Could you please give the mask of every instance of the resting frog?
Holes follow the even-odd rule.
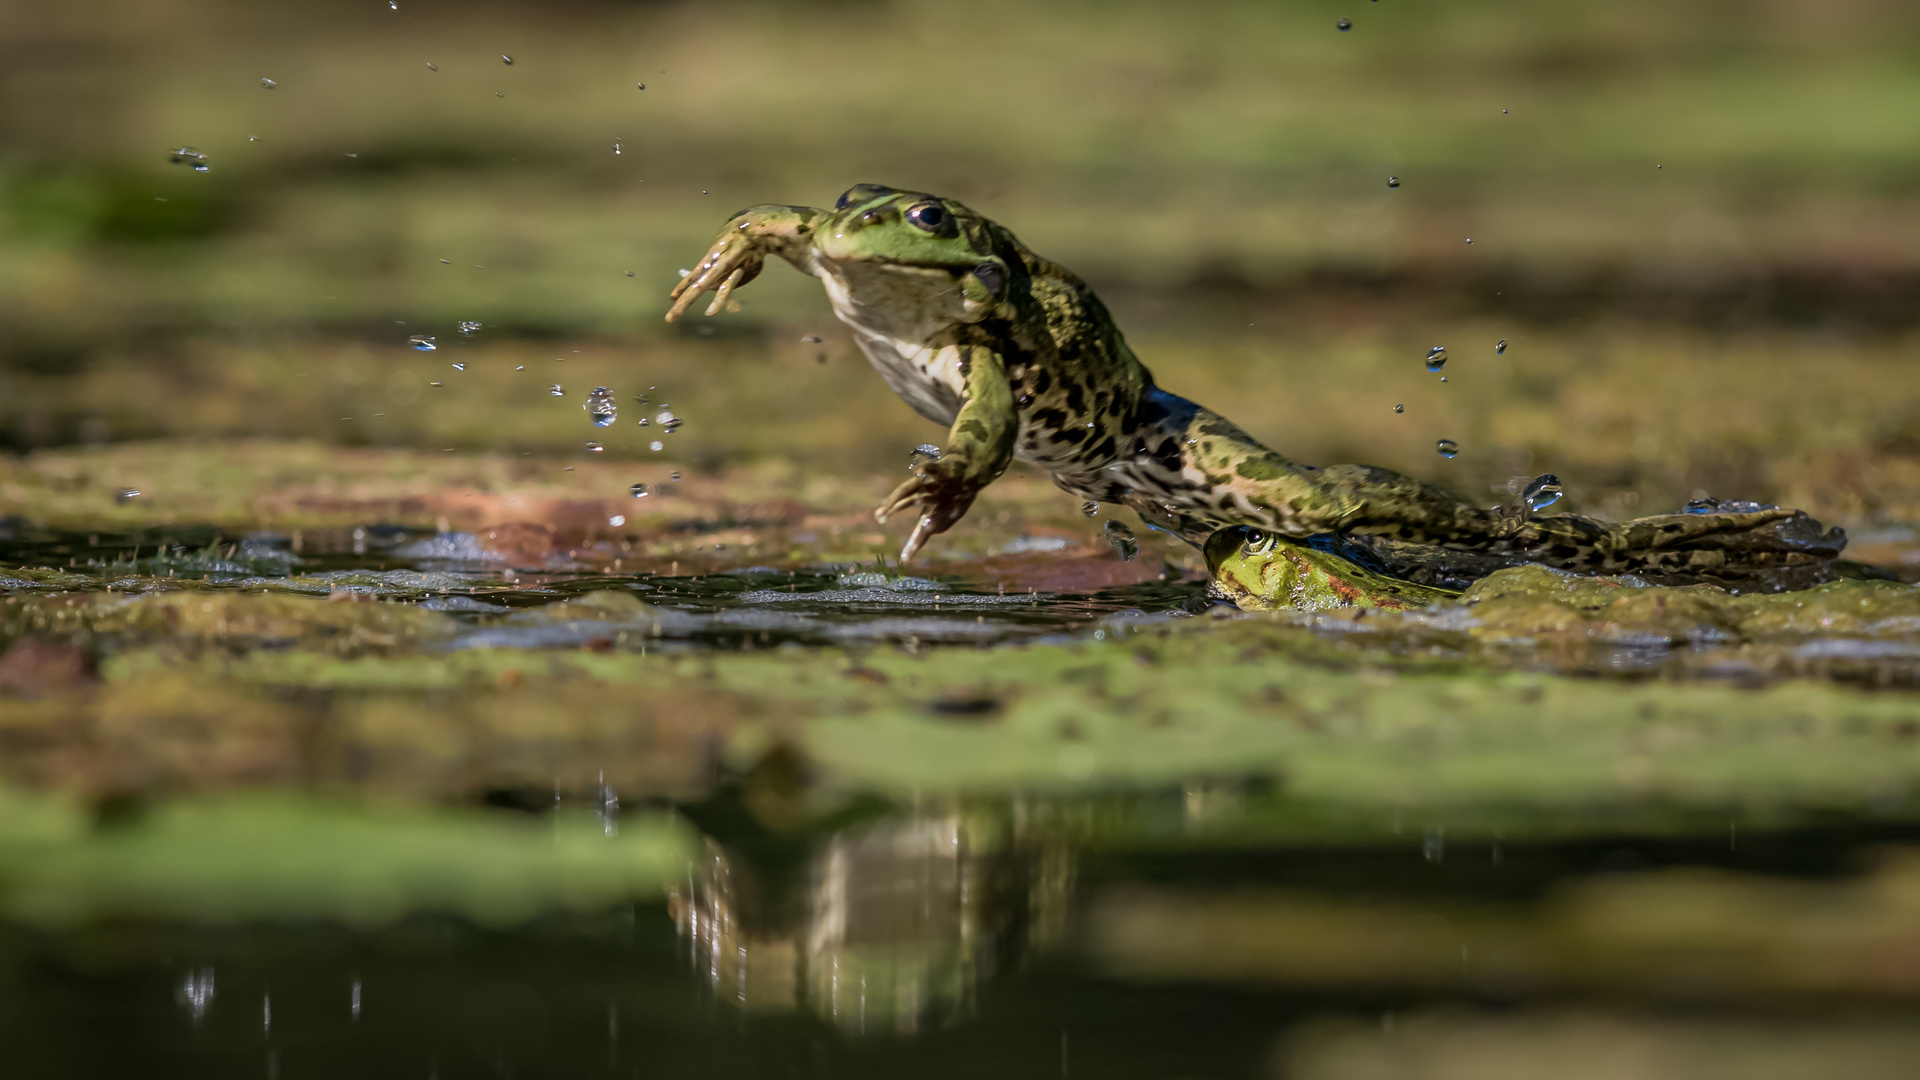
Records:
[[[709,291],[712,316],[775,255],[823,282],[834,311],[887,384],[920,415],[950,427],[943,454],[893,491],[874,513],[881,522],[903,512],[915,515],[902,560],[961,519],[979,492],[1018,459],[1049,474],[1057,486],[1084,500],[1129,505],[1147,521],[1197,545],[1222,526],[1247,526],[1296,541],[1329,536],[1376,551],[1395,574],[1450,588],[1514,562],[1535,562],[1588,573],[1706,572],[1731,566],[1819,564],[1845,545],[1839,530],[1823,534],[1803,513],[1773,508],[1741,513],[1661,516],[1611,525],[1569,514],[1541,515],[1468,505],[1434,485],[1365,465],[1308,466],[1279,455],[1218,414],[1158,387],[1090,288],[1073,273],[1026,248],[1010,231],[953,200],[864,183],[847,190],[832,209],[761,204],[735,214],[700,264],[675,287],[668,322],[678,319]]]

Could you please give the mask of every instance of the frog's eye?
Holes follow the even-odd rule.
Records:
[[[840,196],[836,203],[835,209],[845,209],[850,203],[863,202],[875,197],[893,194],[893,190],[883,185],[871,184],[859,184],[849,189]]]
[[[1258,554],[1265,546],[1270,538],[1259,529],[1245,528],[1243,532],[1243,549],[1249,553]]]
[[[957,234],[957,229],[951,214],[937,202],[926,202],[915,205],[907,211],[907,219],[922,230],[938,235],[951,237]]]

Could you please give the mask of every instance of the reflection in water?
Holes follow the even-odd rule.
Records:
[[[669,907],[695,970],[704,973],[716,995],[754,1011],[812,1010],[847,1032],[909,1034],[939,1028],[972,1014],[981,988],[1017,965],[1028,952],[1057,938],[1064,927],[1074,879],[1072,853],[1061,843],[1030,847],[1019,842],[1012,823],[998,819],[955,812],[883,822],[836,834],[813,853],[793,896],[762,895],[744,879],[752,872],[710,840],[685,881],[670,890]]]

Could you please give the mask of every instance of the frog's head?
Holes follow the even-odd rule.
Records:
[[[1387,576],[1326,551],[1285,540],[1275,534],[1247,526],[1230,526],[1216,531],[1205,541],[1204,552],[1214,592],[1245,610],[1293,609],[1310,611],[1354,607],[1405,610],[1459,595]]]
[[[814,244],[816,252],[848,276],[874,285],[883,280],[889,290],[906,289],[944,299],[948,317],[970,322],[985,317],[1004,295],[1009,279],[1008,262],[993,250],[992,222],[956,201],[923,193],[905,192],[875,184],[860,184],[841,195],[829,219],[815,230]]]
[[[1273,560],[1277,537],[1254,528],[1245,526],[1230,526],[1215,531],[1205,542],[1203,551],[1214,593],[1244,609],[1257,610],[1274,606],[1272,598],[1289,594],[1292,581],[1267,582],[1269,571],[1277,570],[1280,577],[1294,577],[1288,572],[1295,569],[1289,560]]]

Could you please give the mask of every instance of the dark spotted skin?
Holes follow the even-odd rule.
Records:
[[[1017,459],[1046,471],[1059,487],[1085,500],[1128,505],[1149,522],[1197,544],[1222,526],[1251,526],[1287,537],[1342,536],[1371,547],[1391,566],[1443,566],[1427,576],[1450,585],[1460,566],[1482,565],[1476,576],[1516,560],[1593,573],[1685,573],[1819,562],[1835,555],[1845,540],[1791,510],[1665,516],[1612,525],[1566,514],[1545,516],[1472,506],[1429,484],[1383,469],[1353,464],[1318,468],[1290,461],[1216,413],[1157,387],[1093,291],[1073,273],[1031,251],[1008,230],[951,200],[864,184],[849,191],[835,208],[753,207],[731,220],[701,266],[675,290],[674,319],[705,291],[717,292],[710,315],[773,254],[822,279],[839,315],[890,385],[920,413],[952,426],[944,457],[891,495],[877,516],[912,507],[922,515],[903,555],[959,519],[977,492]],[[1459,555],[1434,562],[1432,551]]]

